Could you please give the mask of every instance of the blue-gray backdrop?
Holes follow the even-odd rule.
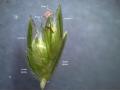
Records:
[[[68,39],[62,56],[59,64],[52,78],[48,83],[46,90],[120,90],[120,60],[120,0],[61,0],[63,12],[64,28],[68,33]],[[39,19],[42,14],[46,8],[51,8],[49,9],[55,10],[58,4],[58,0],[0,0],[0,90],[39,90],[39,83],[33,76],[29,70],[26,65],[26,36],[28,20],[30,15],[38,19]]]

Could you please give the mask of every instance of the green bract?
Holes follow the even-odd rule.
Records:
[[[36,37],[33,37],[33,30],[35,30],[35,26],[33,21],[32,18],[30,18],[28,27],[27,42],[27,50],[28,64],[31,70],[35,75],[40,82],[41,89],[43,90],[45,86],[47,81],[49,80],[55,69],[56,65],[57,65],[60,58],[61,54],[63,50],[67,35],[67,33],[63,31],[63,23],[62,16],[61,5],[59,5],[57,9],[55,20],[53,20],[53,16],[50,16],[48,17],[44,26],[41,26],[42,30],[36,33],[37,34]],[[41,34],[41,35],[38,34],[42,33]]]

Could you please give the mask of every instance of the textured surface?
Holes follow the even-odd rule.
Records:
[[[63,55],[59,64],[50,82],[45,89],[48,90],[103,90],[120,90],[120,69],[119,71],[120,65],[120,26],[120,0],[73,0],[75,1],[69,0],[63,0],[62,3],[64,22],[64,28],[69,34],[66,46]],[[29,15],[36,16],[36,17],[42,15],[46,5],[54,10],[57,6],[58,2],[55,0],[40,0],[0,0],[0,90],[39,90],[39,84],[37,80],[33,76],[26,66],[26,58],[25,54],[26,40],[25,40],[27,28],[28,21]]]

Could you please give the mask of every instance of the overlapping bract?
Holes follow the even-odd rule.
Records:
[[[65,42],[66,42],[67,34],[67,33],[63,31],[63,25],[62,16],[61,5],[59,5],[57,9],[56,16],[55,20],[53,20],[53,16],[49,16],[46,21],[45,25],[41,27],[42,29],[42,31],[37,32],[42,34],[40,35],[42,36],[38,35],[35,37],[33,37],[33,30],[35,29],[34,27],[34,23],[32,19],[31,17],[29,23],[28,28],[27,41],[27,45],[28,49],[27,50],[28,64],[30,68],[40,82],[40,85],[43,90],[44,88],[46,83],[50,78],[54,71],[56,66],[57,65],[63,50]]]

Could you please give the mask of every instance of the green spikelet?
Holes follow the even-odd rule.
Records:
[[[42,28],[42,31],[41,31],[36,34],[41,33],[41,37],[40,35],[38,35],[35,37],[33,37],[33,30],[35,29],[34,26],[34,21],[30,18],[28,27],[27,40],[27,50],[28,66],[29,66],[31,70],[40,82],[40,86],[42,90],[44,90],[45,86],[47,82],[51,77],[57,65],[61,55],[66,41],[67,35],[67,33],[63,31],[63,25],[62,14],[61,5],[59,5],[56,12],[56,18],[54,21],[53,18],[54,17],[50,16],[48,17],[45,24]]]

